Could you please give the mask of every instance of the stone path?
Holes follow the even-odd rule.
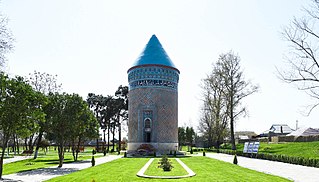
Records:
[[[39,182],[50,179],[56,177],[64,175],[81,170],[87,168],[91,167],[91,160],[87,160],[83,161],[63,164],[63,168],[58,168],[57,166],[53,167],[38,169],[30,171],[22,172],[3,176],[4,182]],[[97,165],[112,161],[113,160],[120,158],[124,156],[118,155],[111,155],[107,156],[98,158],[95,158],[95,165]]]
[[[5,158],[3,162],[3,164],[5,164],[18,161],[28,159],[34,157],[32,156],[15,156],[11,158]]]
[[[309,167],[291,164],[279,162],[249,158],[238,156],[237,157],[239,166],[266,173],[274,175],[283,177],[294,181],[301,182],[318,182],[319,180],[319,168]],[[233,156],[231,155],[224,154],[210,153],[206,153],[206,156],[212,158],[220,160],[231,163],[233,162]]]

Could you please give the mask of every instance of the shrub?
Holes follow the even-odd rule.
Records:
[[[302,159],[304,158],[300,157],[298,159],[298,163],[299,165],[303,165],[304,160]]]
[[[303,160],[303,164],[307,166],[309,166],[309,159],[305,158]]]
[[[163,155],[163,156],[159,163],[160,165],[158,167],[163,169],[165,171],[172,171],[170,170],[174,167],[171,165],[171,163],[166,155]]]
[[[155,151],[155,148],[150,144],[141,144],[138,148],[137,150],[142,149],[148,151],[146,152],[151,152]]]
[[[313,159],[313,167],[317,167],[318,163],[318,160],[317,159]]]
[[[91,162],[93,167],[94,165],[95,167],[95,162],[94,155],[93,154]]]
[[[236,154],[234,155],[233,164],[237,165],[238,164],[237,155]]]

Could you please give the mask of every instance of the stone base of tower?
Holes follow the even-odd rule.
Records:
[[[138,149],[140,145],[145,144],[149,144],[153,146],[156,150],[157,153],[163,153],[161,154],[168,153],[170,151],[174,151],[178,150],[178,143],[156,143],[158,142],[154,143],[135,143],[129,142],[128,145],[128,152],[131,153],[129,152],[134,152]]]

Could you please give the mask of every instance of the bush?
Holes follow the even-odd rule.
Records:
[[[236,154],[234,155],[233,164],[237,165],[238,164],[237,155]]]
[[[137,150],[142,149],[148,152],[152,152],[156,150],[155,149],[151,144],[141,144],[137,149]]]
[[[93,167],[94,165],[95,167],[95,162],[94,155],[93,154],[91,162]]]
[[[163,155],[163,156],[159,163],[160,165],[158,167],[163,169],[165,171],[172,171],[170,170],[174,167],[171,165],[171,163],[166,155]]]

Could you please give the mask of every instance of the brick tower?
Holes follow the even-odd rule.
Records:
[[[168,56],[156,36],[153,35],[138,59],[128,71],[129,93],[129,110],[128,133],[128,151],[134,151],[142,144],[150,144],[159,152],[163,152],[176,150],[178,146],[178,91],[179,71]]]

